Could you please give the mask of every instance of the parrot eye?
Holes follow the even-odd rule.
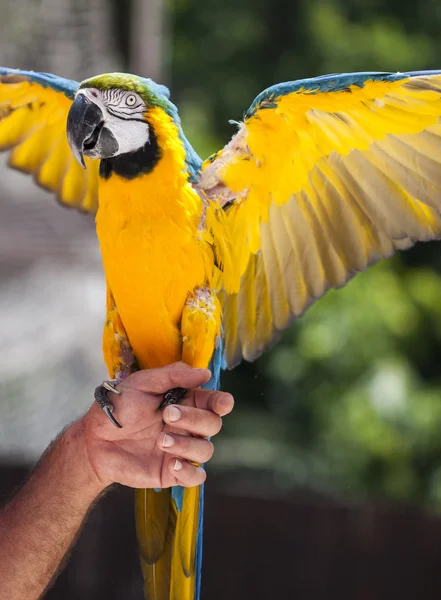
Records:
[[[137,100],[135,95],[131,94],[132,95],[128,95],[125,100],[126,104],[126,105],[131,107],[134,106]]]

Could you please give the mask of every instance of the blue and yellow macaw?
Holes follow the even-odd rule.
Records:
[[[107,312],[103,341],[105,360],[112,378],[121,379],[137,368],[151,368],[182,360],[193,366],[212,368],[211,387],[218,387],[221,366],[234,367],[241,359],[254,360],[276,341],[285,328],[329,288],[342,286],[357,272],[402,248],[441,237],[441,71],[398,73],[362,73],[331,75],[276,85],[262,92],[247,110],[237,132],[225,148],[202,163],[184,135],[176,107],[170,102],[168,89],[147,79],[128,74],[105,74],[79,83],[47,74],[0,68],[0,150],[10,150],[9,165],[32,175],[37,183],[55,193],[61,204],[94,213],[107,283]],[[200,594],[203,497],[201,488],[165,490],[138,490],[136,505],[137,525],[146,595],[150,600],[197,600]]]

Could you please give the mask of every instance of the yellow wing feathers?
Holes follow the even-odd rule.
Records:
[[[55,194],[62,204],[89,212],[95,212],[97,208],[98,174],[99,162],[86,159],[87,170],[81,168],[75,160],[69,148],[65,131],[67,115],[72,101],[63,93],[31,81],[19,81],[15,83],[2,83],[0,78],[0,151],[10,150],[9,165],[33,176],[37,183]]]
[[[244,357],[252,361],[278,338],[282,330],[330,287],[342,286],[354,274],[380,258],[390,256],[397,248],[407,248],[415,242],[440,238],[441,229],[441,75],[425,75],[393,81],[370,81],[334,92],[300,91],[283,95],[250,113],[234,138],[214,159],[205,163],[199,186],[202,191],[222,205],[226,203],[226,224],[235,254],[234,270],[222,273],[220,286],[227,363],[231,367]]]

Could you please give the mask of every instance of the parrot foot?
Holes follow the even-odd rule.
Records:
[[[160,405],[158,410],[161,410],[170,405],[179,403],[180,400],[184,397],[188,390],[185,388],[177,387],[165,392],[164,399]]]
[[[122,428],[122,426],[116,419],[112,414],[114,409],[113,405],[107,396],[107,392],[110,391],[114,393],[120,397],[122,393],[113,386],[120,382],[116,379],[117,380],[105,381],[99,386],[95,389],[94,396],[95,400],[105,413],[111,422],[118,428]]]

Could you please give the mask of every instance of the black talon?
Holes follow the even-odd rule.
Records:
[[[180,400],[184,397],[188,390],[185,388],[177,387],[165,392],[164,399],[158,408],[161,410],[170,405],[179,403]]]
[[[105,407],[102,407],[105,413],[111,422],[118,428],[122,428],[122,426],[116,419],[113,415],[112,413],[113,405],[112,407],[108,406],[103,406]]]
[[[119,396],[122,393],[114,388],[114,383],[118,383],[116,382],[105,381],[95,389],[94,396],[95,400],[105,413],[111,422],[118,428],[122,428],[122,426],[116,419],[112,414],[114,409],[113,405],[110,401],[107,396],[107,392],[111,391]]]

